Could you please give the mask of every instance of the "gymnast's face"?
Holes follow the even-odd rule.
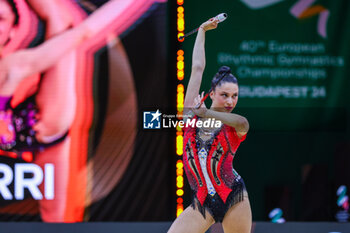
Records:
[[[216,111],[227,112],[231,112],[235,107],[237,103],[238,99],[238,85],[234,83],[229,82],[225,82],[215,88],[215,90],[210,93],[210,96],[212,100],[212,103],[211,108],[215,109]]]
[[[11,7],[7,2],[6,0],[0,0],[0,47],[4,46],[8,41],[10,37],[12,31],[13,31],[15,19],[15,15],[11,8]]]

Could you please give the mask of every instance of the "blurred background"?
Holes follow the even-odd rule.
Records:
[[[234,112],[243,115],[249,120],[250,128],[247,138],[237,151],[233,166],[244,179],[249,195],[254,221],[276,221],[282,218],[286,221],[346,221],[348,217],[348,189],[350,185],[350,93],[349,68],[350,50],[350,3],[346,0],[295,0],[291,1],[275,0],[223,0],[215,2],[204,0],[153,1],[128,1],[129,7],[121,9],[112,31],[104,38],[89,42],[80,51],[80,66],[77,70],[75,95],[78,101],[75,111],[76,117],[69,131],[72,141],[69,152],[69,162],[53,177],[49,177],[42,166],[43,181],[52,180],[55,184],[55,191],[60,190],[65,192],[55,193],[54,204],[43,211],[45,197],[33,199],[33,190],[24,185],[18,185],[18,180],[30,182],[35,176],[36,172],[19,173],[16,167],[20,164],[31,164],[35,167],[39,152],[35,150],[28,152],[2,152],[0,158],[0,221],[45,221],[43,216],[58,206],[62,207],[63,216],[49,218],[48,222],[161,221],[173,221],[191,202],[191,192],[183,172],[182,157],[182,129],[144,129],[144,112],[155,111],[170,115],[180,113],[183,105],[183,96],[191,72],[191,56],[196,34],[180,39],[181,35],[199,27],[201,23],[225,11],[229,17],[215,29],[206,33],[206,67],[203,78],[202,91],[209,91],[211,79],[222,65],[229,66],[240,84],[239,102]],[[19,49],[33,47],[45,42],[46,22],[30,7],[30,1],[14,0],[22,27],[28,27],[28,19],[36,22],[26,34],[33,35],[31,40],[17,37],[18,42],[13,44],[14,52]],[[100,0],[62,0],[68,9],[80,9],[68,12],[73,16],[80,12],[85,19],[107,1]],[[68,183],[60,188],[55,182],[60,183],[60,174],[67,174]],[[19,199],[16,194],[18,187],[23,187],[24,197]],[[5,182],[5,172],[12,172],[13,180]],[[279,213],[268,216],[273,209]],[[55,160],[46,162],[56,166]]]

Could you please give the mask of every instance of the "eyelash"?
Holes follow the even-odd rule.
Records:
[[[228,97],[227,94],[222,94],[222,96]],[[237,97],[239,95],[235,94],[234,93],[233,97]]]

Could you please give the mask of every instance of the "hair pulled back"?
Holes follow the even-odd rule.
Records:
[[[10,6],[12,10],[15,15],[15,20],[14,25],[17,25],[19,21],[19,15],[18,10],[16,4],[14,0],[6,0],[6,1]]]
[[[226,66],[221,66],[218,71],[213,78],[211,82],[211,85],[212,91],[215,91],[215,88],[220,86],[225,83],[229,82],[230,83],[238,84],[237,78],[231,73],[231,71],[230,67]]]

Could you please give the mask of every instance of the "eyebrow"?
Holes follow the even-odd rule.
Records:
[[[229,94],[227,95],[231,94],[225,91],[221,91],[221,94]],[[237,92],[233,92],[232,96],[233,95],[238,94],[238,90]]]

